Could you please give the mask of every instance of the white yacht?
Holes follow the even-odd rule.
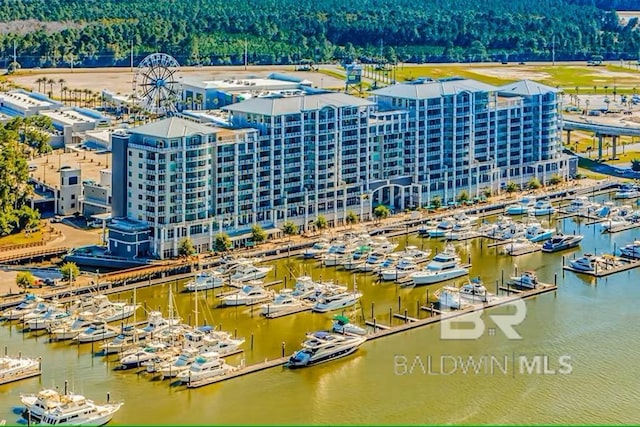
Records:
[[[306,249],[303,253],[303,257],[308,259],[309,258],[319,258],[323,254],[327,252],[331,245],[326,241],[322,241],[315,242],[310,248]]]
[[[56,341],[72,339],[76,337],[96,320],[95,316],[91,313],[86,312],[74,317],[72,317],[61,323],[49,325],[48,329],[51,339]]]
[[[123,404],[122,402],[114,403],[97,404],[81,395],[70,395],[66,396],[62,396],[59,404],[43,413],[39,425],[68,425],[72,426],[83,425],[91,425],[100,426],[108,423]]]
[[[532,210],[533,215],[538,216],[555,214],[556,210],[548,200],[540,200],[535,203],[535,204]]]
[[[460,262],[460,258],[456,254],[455,248],[449,243],[443,252],[438,253],[422,270],[411,273],[410,276],[415,285],[426,285],[448,280],[468,274],[468,268],[464,267]]]
[[[586,213],[594,204],[590,202],[587,196],[576,196],[571,202],[564,210],[565,212],[570,213]]]
[[[251,305],[270,299],[273,295],[273,291],[266,290],[261,285],[244,285],[240,291],[233,294],[222,297],[222,301],[225,306]]]
[[[0,318],[6,320],[15,320],[20,319],[26,314],[30,312],[40,303],[44,301],[43,299],[33,294],[27,294],[24,298],[16,307],[8,309],[4,311],[0,314]]]
[[[215,352],[201,353],[190,366],[189,369],[179,372],[176,376],[181,382],[185,384],[209,379],[225,375],[233,371],[234,367],[225,363],[218,353]]]
[[[55,308],[51,308],[45,312],[43,316],[36,318],[32,318],[25,322],[25,327],[32,331],[48,329],[50,325],[58,324],[72,317],[67,311],[56,307]]]
[[[525,197],[518,201],[517,203],[506,206],[505,213],[508,215],[523,215],[529,213],[533,208],[535,204],[535,200]]]
[[[100,341],[116,337],[119,333],[118,329],[109,325],[103,321],[93,323],[87,328],[78,334],[74,339],[81,343],[84,343]]]
[[[539,242],[550,239],[554,235],[554,230],[545,228],[538,222],[534,222],[527,225],[525,232],[525,238],[532,242]]]
[[[145,362],[165,356],[168,356],[175,353],[175,350],[167,343],[158,341],[148,343],[143,347],[135,348],[129,351],[126,351],[121,354],[120,359],[121,369],[128,369],[141,366]]]
[[[569,261],[570,266],[576,270],[587,272],[596,272],[604,270],[609,270],[622,264],[614,257],[605,255],[603,256],[598,256],[594,254],[586,253],[581,257]]]
[[[302,349],[295,352],[288,360],[287,367],[292,368],[305,367],[314,365],[346,356],[356,351],[367,339],[365,336],[346,334],[340,334],[324,332],[316,332],[307,336],[307,340],[302,345]]]
[[[619,189],[614,195],[614,199],[631,199],[640,197],[640,190],[636,186],[630,185],[622,185]]]
[[[189,369],[189,368],[196,358],[200,353],[199,349],[187,347],[182,349],[182,352],[178,355],[172,357],[156,366],[155,372],[159,372],[163,379],[176,377],[181,372]]]
[[[610,232],[618,228],[626,226],[630,224],[630,222],[624,218],[619,216],[614,216],[601,222],[600,225],[603,232]]]
[[[200,291],[212,289],[224,286],[224,278],[222,274],[214,271],[208,272],[204,271],[197,274],[194,278],[190,280],[185,284],[184,289],[189,292]]]
[[[202,352],[215,352],[223,356],[237,352],[245,341],[245,338],[232,338],[230,333],[223,331],[217,331],[211,326],[200,326],[200,327],[188,329],[182,336],[182,344],[183,348],[195,348]]]
[[[558,234],[553,236],[543,244],[542,249],[543,252],[555,252],[577,247],[583,239],[585,237],[581,235],[570,235]]]
[[[135,327],[130,326],[122,329],[124,330],[118,335],[110,341],[103,344],[101,346],[102,351],[104,355],[119,353],[127,350],[139,345],[139,339],[136,335],[136,331]]]
[[[402,258],[395,267],[388,269],[382,270],[380,274],[382,279],[386,281],[394,281],[408,276],[413,272],[417,271],[419,267],[413,260],[406,258]]]
[[[322,313],[341,309],[355,305],[359,301],[362,296],[362,293],[355,291],[349,292],[334,293],[322,296],[318,300],[312,308],[313,311]]]
[[[293,296],[293,289],[283,289],[275,296],[274,300],[268,303],[261,305],[261,314],[268,317],[277,313],[298,309],[304,307],[310,307],[309,304],[302,299]]]
[[[315,294],[319,287],[319,284],[314,281],[310,276],[298,276],[293,288],[292,295],[294,297],[302,299],[306,299],[310,297]]]
[[[39,374],[41,370],[40,367],[40,360],[36,359],[20,357],[16,358],[14,357],[4,356],[0,358],[0,383],[11,382],[13,378],[18,379],[30,376],[34,376]]]
[[[359,265],[358,270],[364,272],[371,272],[376,270],[383,261],[387,255],[381,252],[376,251],[371,253],[363,263]]]
[[[434,294],[438,301],[438,306],[441,311],[448,310],[457,310],[462,309],[467,307],[468,305],[460,296],[460,291],[457,287],[453,286],[445,286],[437,290]]]
[[[526,228],[524,224],[520,223],[513,223],[510,225],[500,233],[494,237],[500,240],[508,240],[523,237],[526,235]]]
[[[523,272],[520,276],[511,276],[507,282],[508,285],[514,286],[518,286],[522,288],[535,289],[538,285],[538,279],[536,273],[533,271],[528,270]]]
[[[371,246],[374,251],[381,252],[384,254],[388,254],[393,252],[397,247],[399,243],[389,241],[389,239],[385,236],[377,236],[371,239]]]
[[[181,318],[173,318],[165,319],[160,311],[151,311],[148,316],[147,323],[144,327],[135,329],[137,337],[141,339],[149,337],[154,338],[160,335],[171,327],[176,327],[180,324]]]
[[[442,237],[446,236],[448,232],[452,229],[455,223],[455,219],[452,217],[448,217],[443,219],[438,223],[436,227],[431,229],[427,230],[427,234],[431,237]]]
[[[259,267],[252,264],[246,264],[238,269],[230,277],[232,281],[240,282],[244,282],[261,279],[265,278],[268,273],[273,269],[273,266],[261,266]]]
[[[42,318],[46,313],[52,309],[60,309],[61,305],[57,303],[52,303],[45,301],[43,301],[36,304],[36,306],[32,309],[23,314],[20,320],[26,322],[32,319]]]
[[[406,246],[404,250],[397,255],[402,259],[407,259],[419,264],[419,263],[423,263],[428,261],[431,254],[431,249],[421,250],[416,247],[418,246]]]
[[[350,322],[350,320],[348,317],[341,315],[336,315],[333,320],[332,327],[332,332],[345,334],[366,335],[367,333],[366,329],[360,327]]]
[[[635,240],[633,243],[625,245],[620,248],[620,252],[621,256],[628,258],[635,259],[640,259],[640,240]]]

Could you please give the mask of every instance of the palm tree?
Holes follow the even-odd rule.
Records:
[[[55,80],[51,79],[48,79],[46,83],[47,84],[49,85],[49,89],[48,96],[50,98],[52,98],[53,94],[53,85],[56,83]]]
[[[585,100],[586,108],[586,115],[590,114],[589,113],[589,106],[590,102],[589,99],[587,99]]]
[[[67,82],[63,79],[61,77],[58,81],[58,82],[60,85],[60,96],[62,100],[63,98],[63,94],[64,84]]]
[[[62,97],[62,101],[65,102],[66,98],[65,94],[66,95],[69,89],[68,87],[64,86],[61,91]]]
[[[43,77],[39,78],[34,82],[38,84],[38,92],[42,92],[41,87],[41,83],[42,85],[43,81],[46,82],[46,78]]]

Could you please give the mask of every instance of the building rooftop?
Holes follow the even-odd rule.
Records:
[[[556,88],[539,83],[529,80],[524,80],[501,86],[495,89],[504,94],[508,94],[526,96],[537,95],[550,92],[555,93],[561,92],[561,90]]]
[[[190,135],[197,134],[215,134],[218,130],[218,128],[213,127],[178,117],[172,117],[133,128],[128,130],[129,133],[155,137],[160,138],[179,138]]]
[[[40,114],[51,118],[53,122],[59,123],[63,125],[73,125],[83,123],[95,123],[96,119],[86,115],[74,110],[57,110],[53,111],[44,111],[40,113]]]
[[[255,98],[245,101],[224,107],[223,110],[234,112],[241,112],[275,116],[279,115],[299,113],[303,111],[316,111],[328,106],[337,107],[360,106],[371,106],[375,104],[372,101],[338,92],[328,92],[324,93],[303,96],[283,97],[273,97]]]
[[[294,81],[280,79],[247,77],[248,78],[231,78],[219,80],[184,79],[183,84],[204,89],[216,89],[234,91],[241,91],[261,89],[294,89],[303,84],[310,84],[310,82],[304,80]]]
[[[0,92],[0,97],[3,101],[24,109],[37,107],[44,108],[53,108],[61,104],[43,99],[38,99],[41,97],[46,98],[43,94],[39,97],[33,94],[22,91],[12,91],[10,92]]]
[[[374,95],[388,96],[407,99],[425,99],[438,98],[442,96],[456,94],[464,91],[477,92],[489,92],[496,91],[497,87],[470,79],[451,79],[435,81],[425,79],[420,81],[392,85],[373,91]]]

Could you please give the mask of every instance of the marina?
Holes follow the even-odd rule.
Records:
[[[275,268],[263,279],[276,290],[294,289],[296,280],[304,272],[316,281],[343,284],[351,290],[354,285],[363,296],[355,306],[327,314],[310,312],[307,307],[296,312],[270,318],[263,315],[261,306],[218,308],[222,296],[238,290],[226,284],[214,290],[180,293],[184,282],[193,278],[196,272],[177,277],[166,277],[163,282],[137,288],[137,301],[144,301],[146,307],[165,308],[167,291],[173,288],[177,303],[176,308],[182,318],[191,324],[194,300],[199,300],[202,307],[199,321],[217,325],[216,330],[231,329],[231,335],[247,337],[242,350],[225,356],[229,367],[226,373],[176,386],[176,382],[146,381],[157,376],[142,369],[137,376],[116,369],[118,361],[111,356],[100,359],[89,355],[94,352],[91,344],[44,343],[33,335],[20,335],[26,345],[23,351],[47,347],[45,352],[28,353],[43,356],[44,376],[54,375],[58,382],[72,371],[49,372],[47,363],[58,363],[54,354],[78,357],[90,377],[107,379],[109,392],[128,403],[119,410],[133,420],[137,417],[128,407],[137,401],[135,393],[152,393],[160,402],[164,397],[160,389],[165,390],[174,398],[181,400],[179,390],[187,389],[205,396],[219,391],[224,383],[226,393],[235,394],[238,386],[246,391],[247,384],[256,384],[275,375],[280,376],[291,387],[302,387],[292,383],[299,374],[276,368],[283,366],[299,344],[301,331],[327,330],[330,325],[329,318],[342,311],[356,326],[361,325],[367,329],[367,339],[362,348],[343,358],[305,370],[304,376],[326,376],[354,363],[379,363],[375,355],[381,351],[386,355],[387,340],[404,342],[403,347],[410,346],[404,334],[430,336],[429,345],[440,347],[434,334],[441,321],[488,309],[488,313],[499,312],[515,299],[538,300],[531,307],[546,307],[550,301],[561,300],[563,294],[575,292],[573,288],[583,280],[571,275],[561,278],[558,270],[554,270],[549,260],[560,260],[560,254],[533,252],[518,261],[519,269],[533,269],[546,282],[560,282],[554,285],[539,283],[535,290],[512,284],[507,273],[513,270],[511,257],[487,249],[491,243],[483,238],[454,242],[458,257],[472,262],[464,265],[472,278],[479,276],[497,296],[484,304],[465,306],[460,310],[444,311],[439,309],[434,292],[444,287],[467,282],[467,278],[451,279],[439,285],[407,287],[391,282],[378,281],[375,273],[319,265],[317,260],[299,255],[266,261]],[[608,234],[591,233],[591,227],[566,218],[559,229],[567,235],[578,232],[586,235],[582,243],[585,250],[603,246]],[[432,250],[431,258],[445,249],[446,243],[409,234],[396,237],[397,253],[407,246]],[[132,288],[128,283],[127,290],[112,289],[115,299],[132,301]],[[620,245],[633,241],[632,230],[620,232]],[[11,330],[17,331],[15,324],[0,328],[0,339],[7,339]],[[218,414],[216,419],[232,422],[233,416]],[[383,337],[387,337],[383,346],[375,344]],[[240,376],[244,377],[242,381],[226,382]],[[491,265],[483,265],[482,259],[489,259]],[[12,419],[10,414],[0,414],[4,418]],[[194,401],[190,405],[195,408],[201,405]],[[539,309],[531,309],[530,317]],[[18,383],[28,385],[30,379]],[[399,381],[391,377],[385,381]],[[163,418],[172,419],[166,413]]]

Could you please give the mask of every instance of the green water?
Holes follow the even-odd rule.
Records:
[[[640,319],[640,268],[599,279],[561,271],[562,255],[569,256],[587,251],[612,252],[614,243],[620,246],[640,236],[640,230],[631,230],[611,235],[600,233],[596,226],[587,226],[565,219],[561,225],[565,233],[579,232],[585,234],[581,249],[557,254],[532,254],[514,258],[497,254],[478,239],[455,244],[463,260],[471,257],[471,276],[480,276],[490,291],[495,291],[495,283],[513,272],[515,260],[518,270],[535,269],[543,282],[553,282],[556,274],[559,290],[526,301],[526,318],[516,329],[523,339],[509,341],[498,328],[494,336],[486,332],[479,340],[441,340],[438,324],[365,343],[354,355],[310,368],[292,371],[279,367],[194,390],[172,385],[167,381],[151,381],[149,374],[115,370],[118,357],[93,355],[90,344],[49,343],[46,335],[21,334],[16,325],[0,327],[0,344],[11,352],[43,357],[43,376],[0,387],[0,418],[14,424],[20,393],[37,391],[44,386],[61,385],[68,379],[72,389],[98,401],[110,394],[112,399],[126,401],[110,425],[135,424],[308,424],[539,423],[636,423],[640,417],[639,401]],[[307,331],[328,328],[332,314],[303,313],[270,320],[260,317],[258,308],[219,308],[211,291],[199,294],[199,323],[215,324],[246,339],[244,354],[228,359],[232,363],[253,363],[281,356],[283,341],[287,355],[295,351]],[[364,295],[361,306],[346,313],[357,321],[371,316],[372,301],[378,322],[389,324],[389,308],[398,313],[398,301],[409,316],[427,317],[427,312],[416,313],[416,304],[443,284],[410,289],[376,281],[373,275],[317,267],[317,262],[292,259],[278,261],[266,281],[286,279],[289,287],[296,275],[306,272],[316,279],[331,280],[351,285],[355,282]],[[530,374],[519,369],[519,357],[546,356],[551,370],[558,370],[560,356],[570,357],[571,374]],[[149,309],[161,308],[166,314],[169,286],[181,289],[182,283],[137,290],[137,299]],[[507,363],[477,372],[453,366],[452,359],[473,357],[477,361],[482,357]],[[176,293],[177,309],[184,320],[195,321],[194,294]],[[397,242],[435,250],[444,248],[444,243],[415,236],[402,237]],[[433,362],[430,371],[415,365],[412,371],[397,363],[404,357],[410,361]],[[491,310],[489,314],[512,313],[513,308],[503,307]],[[484,314],[487,331],[496,325]],[[131,292],[111,297],[131,300]]]

